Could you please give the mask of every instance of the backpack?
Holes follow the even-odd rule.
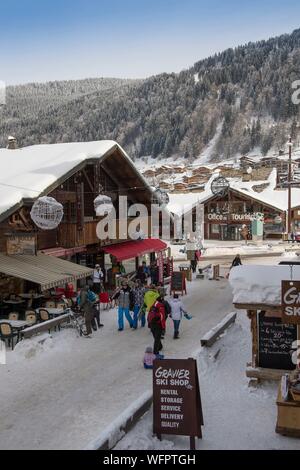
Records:
[[[150,329],[152,325],[156,323],[159,323],[161,319],[159,309],[157,306],[153,305],[150,311],[149,310],[147,321],[148,319],[148,326]]]
[[[89,301],[93,303],[94,302],[97,300],[96,294],[92,291],[90,290],[89,289],[88,294],[87,296]]]

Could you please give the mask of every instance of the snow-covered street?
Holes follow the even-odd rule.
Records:
[[[152,372],[143,370],[142,359],[145,347],[152,344],[152,337],[147,328],[134,331],[127,326],[125,332],[117,333],[116,310],[102,312],[102,320],[105,326],[90,339],[78,338],[72,328],[55,333],[42,344],[39,337],[19,343],[14,352],[8,351],[6,366],[0,366],[0,401],[2,408],[0,427],[0,449],[81,449],[91,447],[93,442],[105,433],[117,419],[152,390]],[[239,312],[236,324],[209,350],[203,349],[198,357],[201,391],[205,423],[203,440],[198,445],[202,449],[298,449],[300,441],[275,435],[277,384],[265,384],[257,389],[249,388],[245,373],[246,365],[251,359],[251,343],[250,324],[245,312]],[[233,310],[231,289],[227,280],[221,278],[220,282],[195,280],[188,284],[188,294],[184,299],[185,307],[194,316],[191,321],[182,321],[181,338],[178,342],[172,339],[172,326],[169,321],[163,352],[167,358],[186,358],[200,351],[200,338]],[[117,445],[117,449],[187,449],[190,444],[187,438],[165,436],[161,443],[152,437],[152,415],[149,411],[128,435]],[[281,258],[267,258],[248,259],[246,264],[277,264]],[[222,275],[228,270],[223,268]]]
[[[0,438],[0,449],[82,449],[101,434],[129,406],[151,389],[152,378],[151,371],[145,371],[141,365],[145,347],[152,344],[153,340],[148,328],[135,331],[128,329],[118,334],[115,309],[102,313],[102,320],[105,326],[90,339],[76,337],[75,331],[69,329],[56,333],[42,345],[38,343],[38,338],[21,343],[17,347],[14,352],[8,351],[7,365],[0,366],[0,401],[1,405]],[[179,342],[172,339],[172,327],[169,323],[164,344],[164,354],[168,357],[188,357],[199,348],[201,336],[218,323],[228,312],[232,311],[232,296],[228,281],[222,280],[218,282],[196,281],[188,285],[188,296],[183,299],[187,309],[194,317],[191,321],[183,320]]]

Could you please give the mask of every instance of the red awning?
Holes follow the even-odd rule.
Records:
[[[150,253],[163,251],[167,248],[167,244],[158,239],[144,239],[146,240],[130,241],[102,248],[105,253],[113,255],[117,260],[117,261],[121,261],[130,259],[144,255]]]

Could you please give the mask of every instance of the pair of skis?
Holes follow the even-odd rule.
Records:
[[[88,336],[84,320],[83,319],[82,315],[77,314],[74,312],[69,308],[66,311],[66,312],[69,316],[70,322],[72,325],[77,331],[80,337],[81,336]]]

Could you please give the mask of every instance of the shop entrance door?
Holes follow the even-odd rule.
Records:
[[[226,241],[240,241],[241,239],[239,228],[239,226],[231,225],[222,225],[221,228],[221,240]]]
[[[221,241],[225,241],[228,240],[228,226],[226,225],[221,225],[220,228],[220,235]]]

